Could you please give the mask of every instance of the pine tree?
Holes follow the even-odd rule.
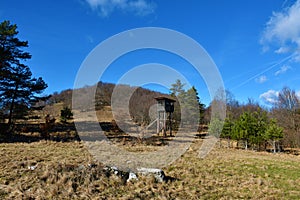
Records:
[[[187,114],[192,121],[193,125],[196,122],[200,123],[203,121],[205,105],[200,102],[200,98],[198,97],[198,93],[196,88],[193,85],[193,87],[188,90],[187,89],[185,101],[184,105],[187,112]]]
[[[175,102],[175,108],[173,116],[173,119],[175,119],[177,126],[180,122],[187,125],[198,126],[202,122],[204,117],[205,105],[200,102],[200,98],[199,98],[197,90],[194,86],[186,91],[184,89],[184,84],[178,79],[175,83],[171,85],[170,92],[171,90],[171,96],[176,97],[178,101]],[[180,121],[183,120],[182,122]]]
[[[208,131],[209,135],[214,136],[218,138],[219,138],[220,134],[221,134],[224,122],[217,117],[213,117],[210,122],[209,126],[208,127]]]
[[[251,136],[252,128],[252,121],[253,119],[251,113],[247,112],[244,112],[240,117],[236,123],[234,124],[233,131],[233,138],[237,140],[241,140],[245,142],[245,148],[247,151],[248,147],[249,137]]]
[[[185,113],[181,113],[182,110],[184,110],[183,107],[186,95],[186,91],[184,89],[184,85],[179,79],[173,84],[172,84],[170,89],[171,93],[170,95],[175,98],[177,99],[177,100],[174,105],[175,109],[174,108],[173,118],[175,121],[175,123],[173,123],[173,129],[176,130],[179,126],[180,123],[182,123],[181,120],[182,118],[186,118],[184,116]]]
[[[264,136],[267,141],[271,141],[273,148],[273,152],[276,153],[276,144],[279,140],[283,138],[283,128],[279,127],[274,119],[272,119],[267,128]]]
[[[0,24],[0,94],[1,102],[0,106],[8,111],[9,125],[11,125],[15,115],[15,108],[24,108],[21,110],[28,108],[42,98],[40,98],[37,95],[41,94],[47,87],[47,85],[42,78],[33,78],[30,69],[27,65],[23,64],[22,61],[25,61],[31,58],[31,56],[28,52],[24,52],[21,48],[28,47],[28,41],[20,41],[17,37],[18,32],[16,24],[11,25],[9,21],[5,21]]]
[[[227,139],[228,143],[228,147],[230,147],[230,141],[233,137],[232,131],[233,131],[234,122],[231,116],[230,115],[225,119],[222,131],[220,137]]]
[[[185,93],[184,86],[184,85],[179,78],[178,80],[177,78],[176,83],[172,84],[170,89],[172,97],[173,96],[179,96]]]

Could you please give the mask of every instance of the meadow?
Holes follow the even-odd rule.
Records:
[[[300,157],[282,153],[259,152],[224,148],[217,146],[203,159],[198,158],[197,152],[204,139],[195,139],[186,153],[173,163],[163,168],[165,174],[177,180],[159,183],[152,177],[140,177],[136,181],[126,182],[117,176],[107,174],[102,164],[93,159],[82,142],[59,142],[43,140],[29,143],[0,143],[0,199],[7,199],[300,199]],[[136,144],[133,148],[138,149]]]

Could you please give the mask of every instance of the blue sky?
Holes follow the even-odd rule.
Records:
[[[8,20],[18,25],[19,37],[24,40],[28,40],[30,46],[27,50],[32,54],[32,59],[26,62],[32,69],[34,76],[42,76],[49,86],[45,92],[49,94],[55,91],[59,91],[73,87],[76,74],[86,56],[101,42],[114,35],[130,29],[144,27],[161,27],[175,30],[187,35],[201,44],[215,62],[222,76],[225,88],[232,92],[237,100],[245,103],[249,97],[263,104],[274,101],[274,98],[284,86],[288,86],[300,94],[300,1],[282,0],[255,0],[251,1],[233,0],[200,0],[192,0],[188,1],[178,0],[78,0],[46,0],[42,1],[28,0],[12,0],[8,1],[0,1],[0,21]],[[208,96],[206,86],[201,78],[194,76],[195,72],[190,69],[185,61],[169,53],[148,50],[124,56],[115,62],[107,71],[101,80],[108,82],[117,82],[120,77],[133,66],[154,62],[169,65],[179,70],[197,88],[200,97],[207,105],[210,100]]]

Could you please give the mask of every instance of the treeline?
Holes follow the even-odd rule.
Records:
[[[265,150],[271,147],[274,152],[286,148],[300,148],[300,100],[295,91],[285,86],[280,92],[275,102],[269,110],[262,107],[257,103],[250,99],[247,104],[241,104],[237,101],[233,99],[231,94],[227,91],[227,112],[224,124],[223,129],[219,130],[221,138],[228,139],[228,146],[230,146],[232,140],[239,141],[245,149],[249,148],[259,150]],[[223,125],[216,120],[212,119],[209,128],[214,131],[218,130],[218,126]]]
[[[228,145],[230,148],[230,140],[233,139],[237,141],[242,141],[245,149],[249,148],[259,150],[266,150],[269,145],[272,145],[273,152],[276,152],[277,149],[280,150],[279,142],[283,137],[283,128],[278,125],[276,119],[268,117],[267,111],[263,110],[259,107],[255,111],[249,112],[251,111],[246,111],[241,114],[238,118],[234,120],[233,118],[227,117],[224,124],[221,134],[221,138],[226,138],[228,141]]]

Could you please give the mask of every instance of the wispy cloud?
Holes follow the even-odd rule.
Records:
[[[273,104],[277,102],[279,92],[274,90],[268,90],[268,91],[260,95],[259,98],[263,100],[265,103],[269,104]]]
[[[290,52],[292,50],[288,47],[284,46],[285,47],[280,47],[279,49],[275,50],[275,53],[280,54],[282,54]]]
[[[232,87],[232,90],[236,89],[246,84],[251,81],[256,79],[257,78],[261,76],[265,73],[269,71],[277,66],[290,59],[294,55],[290,55],[282,59],[271,65],[264,70],[259,73],[258,73],[242,82],[234,87],[233,89]]]
[[[154,12],[156,6],[154,3],[147,0],[85,0],[93,10],[97,11],[100,15],[104,17],[108,17],[109,15],[115,11],[120,11],[126,13],[132,13],[138,16],[144,16],[150,14]]]
[[[94,38],[92,36],[88,35],[86,35],[86,40],[90,43],[94,43]]]
[[[278,75],[286,73],[290,68],[291,70],[291,67],[287,65],[283,65],[279,70],[274,73],[275,76],[279,76]]]
[[[259,77],[254,80],[258,83],[262,83],[261,84],[267,81],[268,80],[266,76],[264,75],[263,75]]]
[[[264,31],[260,41],[263,46],[263,50],[265,51],[270,49],[270,46],[277,46],[277,48],[274,52],[279,54],[288,53],[294,53],[293,59],[300,62],[300,0],[297,0],[294,4],[289,7],[284,8],[282,12],[274,12],[270,19],[267,23]]]

